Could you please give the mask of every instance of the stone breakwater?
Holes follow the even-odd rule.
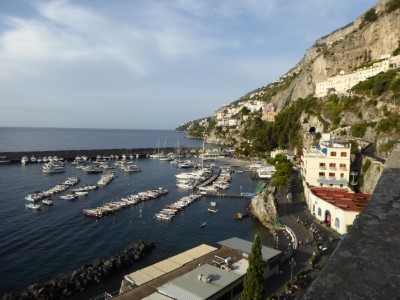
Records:
[[[96,260],[91,263],[86,264],[74,271],[69,276],[59,279],[53,279],[43,283],[36,283],[31,285],[18,296],[7,294],[3,295],[2,300],[14,300],[19,299],[24,300],[39,299],[43,300],[50,299],[65,299],[82,292],[88,287],[99,284],[110,278],[112,276],[119,273],[124,270],[129,268],[138,260],[149,252],[154,248],[154,244],[150,242],[138,241],[119,253],[114,255],[110,258],[106,259]]]

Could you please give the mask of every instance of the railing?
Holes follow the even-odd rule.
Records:
[[[115,296],[119,294],[119,290],[112,292],[109,293],[105,292],[104,293],[99,295],[95,297],[90,299],[91,300],[106,300],[111,299]]]

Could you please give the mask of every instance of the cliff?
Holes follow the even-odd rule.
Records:
[[[238,144],[246,139],[246,132],[243,128],[249,124],[239,113],[232,117],[240,119],[237,125],[228,129],[216,130],[215,123],[217,122],[216,114],[245,101],[261,101],[274,106],[277,114],[300,98],[305,98],[314,95],[316,84],[342,72],[347,74],[367,63],[379,60],[384,55],[389,55],[399,48],[400,36],[400,8],[391,11],[387,10],[386,4],[394,0],[381,0],[373,8],[376,19],[370,19],[364,14],[351,23],[317,40],[306,52],[303,58],[285,74],[275,82],[248,93],[225,107],[216,109],[215,115],[204,119],[204,126],[210,134],[207,142],[226,145]],[[353,122],[361,122],[353,115],[346,114],[340,123],[340,127]],[[364,117],[363,120],[372,120],[381,119],[383,115],[377,115],[377,110]],[[374,130],[368,133],[368,139],[373,140],[378,139],[378,131]],[[332,130],[332,124],[328,124],[330,128],[324,128],[328,130]],[[318,132],[324,129],[321,123]],[[197,120],[198,124],[202,124],[202,120]],[[305,125],[303,130],[308,130]]]
[[[274,223],[275,220],[278,216],[277,210],[273,193],[274,193],[274,188],[267,188],[260,194],[252,198],[249,209],[251,214],[259,220],[263,225],[271,230],[275,230],[277,229]]]

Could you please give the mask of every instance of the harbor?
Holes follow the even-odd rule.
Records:
[[[0,175],[0,188],[4,191],[2,216],[12,216],[5,218],[0,231],[4,239],[0,251],[0,262],[5,268],[1,271],[11,275],[2,278],[0,293],[17,291],[32,284],[56,277],[61,273],[67,273],[91,261],[111,256],[130,243],[140,239],[153,242],[155,247],[150,256],[142,262],[146,264],[177,253],[204,241],[211,244],[226,238],[226,233],[234,230],[240,237],[252,240],[256,232],[262,231],[264,244],[274,245],[273,239],[270,233],[260,224],[249,217],[238,223],[233,217],[237,212],[245,212],[250,199],[242,195],[255,191],[259,182],[250,178],[248,173],[231,172],[232,180],[228,189],[220,191],[220,195],[204,194],[174,217],[173,222],[162,222],[154,216],[167,206],[199,190],[185,190],[177,187],[175,175],[187,171],[176,167],[168,161],[146,158],[132,159],[142,172],[127,172],[117,167],[113,169],[103,169],[99,174],[90,174],[72,164],[73,160],[66,159],[63,173],[42,173],[43,163],[31,163],[24,165],[19,162],[2,164]],[[129,200],[130,196],[160,188],[162,187],[169,192],[156,199],[149,199],[132,204],[100,217],[89,217],[83,212],[111,203]],[[52,205],[44,205],[43,199],[37,202],[42,205],[39,210],[25,208],[24,203],[27,195],[50,190],[74,177],[79,178],[79,183],[58,194],[51,195]],[[70,200],[62,200],[57,196],[83,192],[89,187],[98,187],[89,190],[87,195],[82,195]],[[116,177],[104,186],[98,184],[102,177],[111,171],[115,172]],[[210,202],[214,200],[218,201],[218,213],[209,212]],[[53,156],[61,158],[63,154],[52,151]],[[103,292],[93,287],[93,295]],[[70,261],[69,267],[62,263],[66,260]],[[89,299],[91,294],[86,294],[82,299]],[[112,290],[114,285],[111,281],[108,290]],[[109,161],[111,166],[118,161]],[[115,285],[120,283],[121,278],[117,279]],[[207,223],[205,227],[199,227],[203,223]],[[197,233],[187,236],[187,232]],[[88,243],[91,250],[87,251]],[[122,162],[122,156],[117,160]]]

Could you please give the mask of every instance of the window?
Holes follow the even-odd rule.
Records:
[[[325,172],[319,172],[319,177],[325,177]]]
[[[321,216],[322,212],[321,213],[321,208],[318,208],[318,216]]]
[[[333,151],[331,152],[331,156],[332,156],[336,157],[336,153],[337,152]]]
[[[330,163],[329,166],[330,169],[336,169],[336,163]]]
[[[346,164],[340,164],[340,169],[345,170],[346,170]]]
[[[335,173],[329,173],[329,177],[331,178],[335,178]]]
[[[325,163],[320,163],[319,166],[321,169],[325,169],[326,166]]]
[[[338,228],[340,227],[340,222],[338,218],[335,218],[335,227]]]
[[[341,157],[347,157],[347,152],[341,152]]]
[[[340,178],[343,179],[344,179],[344,173],[340,173]]]

